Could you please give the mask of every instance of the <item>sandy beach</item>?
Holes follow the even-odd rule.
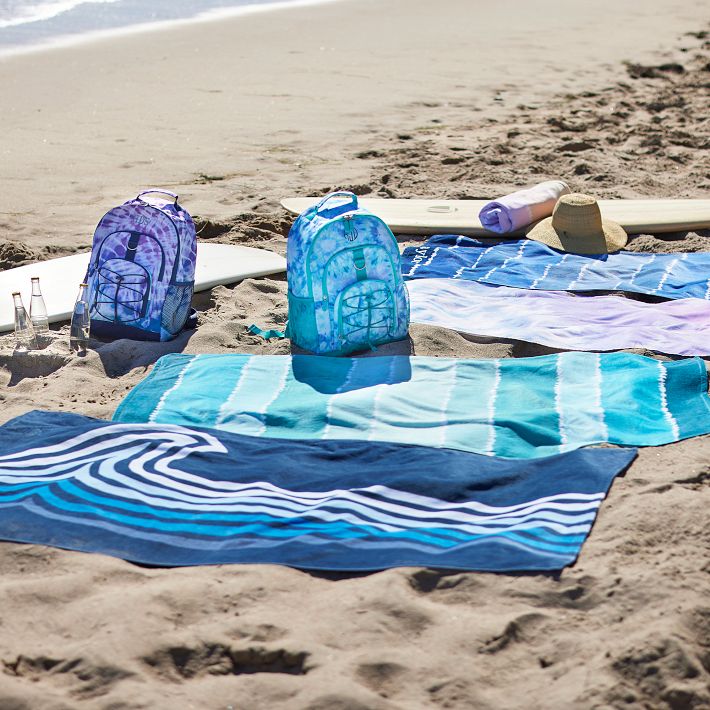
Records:
[[[710,197],[710,28],[706,1],[612,0],[576,4],[405,0],[341,1],[143,32],[0,58],[0,269],[88,249],[95,224],[108,209],[152,185],[173,189],[196,219],[200,239],[284,251],[292,218],[278,203],[288,195],[318,195],[337,187],[373,197],[488,198],[547,179],[566,179],[574,190],[604,197]],[[31,545],[0,543],[0,710],[173,708],[346,710],[547,708],[710,709],[710,436],[662,447],[646,448],[613,487],[576,565],[555,575],[500,575],[403,568],[372,574],[318,574],[267,565],[153,569],[116,559]],[[94,342],[86,359],[69,354],[67,324],[55,327],[49,348],[24,358],[13,357],[13,337],[0,336],[0,423],[36,408],[110,418],[121,399],[166,352],[290,353],[288,340],[265,342],[245,330],[251,324],[281,328],[287,320],[285,275],[214,289],[195,298],[200,327],[168,343]],[[477,358],[534,356],[558,350],[519,341],[481,338],[414,324],[405,348],[414,354]],[[710,251],[710,232],[633,236],[628,249],[647,252]],[[399,345],[382,347],[377,354],[402,351]]]

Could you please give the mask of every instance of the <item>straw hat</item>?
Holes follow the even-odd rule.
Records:
[[[596,200],[589,195],[578,193],[570,193],[560,197],[553,211],[552,216],[541,221],[526,234],[528,238],[544,243],[556,249],[568,252],[582,254],[601,254],[617,251],[626,245],[628,238],[624,229],[617,223],[602,219],[600,209]]]

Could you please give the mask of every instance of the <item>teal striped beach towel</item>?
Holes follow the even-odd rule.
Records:
[[[114,414],[114,421],[171,424],[214,428],[254,436],[299,439],[360,439],[450,448],[509,458],[535,458],[604,442],[632,446],[659,445],[710,432],[710,403],[704,362],[698,358],[667,362],[625,353],[567,353],[530,358],[482,360],[398,356],[355,358],[337,358],[313,356],[211,355],[170,354],[160,359],[149,376],[129,393]]]

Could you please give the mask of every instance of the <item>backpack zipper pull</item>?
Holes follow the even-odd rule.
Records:
[[[358,234],[352,222],[353,220],[353,215],[347,215],[347,214],[343,216],[344,228],[345,239],[351,242],[357,239]]]

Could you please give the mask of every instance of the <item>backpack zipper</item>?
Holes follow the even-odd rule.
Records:
[[[318,239],[321,232],[331,223],[336,220],[342,220],[346,217],[354,218],[356,214],[350,214],[330,219],[322,218],[317,215],[307,218],[313,221],[316,217],[326,223],[315,229],[315,233],[311,239],[307,250],[305,259],[306,263],[308,287],[308,296],[318,304],[318,300],[314,298],[310,264],[314,246]],[[395,250],[399,253],[399,245],[396,238],[383,220],[375,215],[368,214],[367,218],[380,223],[385,232],[389,234],[390,240],[393,244]],[[390,257],[390,262],[392,266],[393,273],[399,273],[401,282],[401,271],[396,270]],[[321,303],[327,304],[328,300],[327,296],[320,298]],[[379,243],[377,246],[386,249],[384,244]],[[353,227],[356,235],[358,234],[357,229]],[[304,213],[300,216],[302,217],[308,213]]]
[[[358,235],[357,229],[353,225],[353,214],[347,214],[343,216],[344,234],[347,241],[351,242],[357,239]]]
[[[180,232],[175,221],[171,218],[160,208],[145,201],[139,199],[138,201],[142,203],[146,207],[157,211],[165,218],[169,221],[172,226],[176,236],[176,252],[170,279],[169,285],[176,283],[177,272],[180,266],[181,256],[181,237]],[[161,269],[161,273],[160,280],[162,281],[164,273],[165,262],[163,262],[163,269]],[[164,255],[164,250],[159,241],[153,237],[159,244]]]
[[[352,242],[357,239],[358,233],[353,224],[353,219],[354,215],[350,214],[346,214],[342,216],[342,220],[344,229],[344,236],[348,242]],[[322,302],[324,307],[327,307],[329,300],[328,295],[323,288]],[[364,268],[364,256],[363,259],[363,264],[361,268]],[[356,263],[356,270],[358,267]],[[357,276],[360,276],[359,272]]]

